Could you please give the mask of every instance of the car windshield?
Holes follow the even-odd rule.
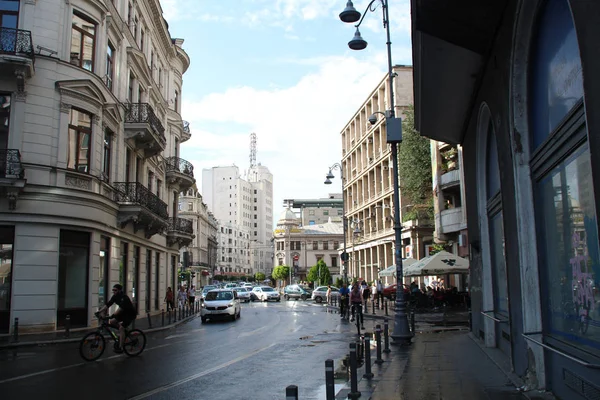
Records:
[[[245,288],[236,288],[236,290],[238,293],[243,292],[247,292],[247,289]]]
[[[269,287],[262,287],[262,291],[267,292],[273,292],[274,290],[273,288]]]
[[[203,288],[203,292],[205,293],[216,288],[216,286],[206,286]]]
[[[209,301],[232,300],[233,298],[233,293],[229,291],[224,292],[212,291],[207,294],[205,300]]]

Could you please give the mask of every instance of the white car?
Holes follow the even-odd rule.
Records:
[[[207,321],[207,319],[215,319],[221,317],[229,318],[234,321],[241,316],[241,305],[237,293],[231,289],[213,289],[207,293],[201,305],[201,319],[203,323]]]
[[[250,289],[245,287],[239,287],[234,289],[237,293],[238,297],[241,302],[250,302],[251,298]]]
[[[257,286],[252,289],[252,291],[255,295],[259,301],[266,301],[273,300],[279,302],[280,300],[280,294],[276,290],[271,287],[267,286]]]

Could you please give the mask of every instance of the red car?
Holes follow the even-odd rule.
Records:
[[[383,292],[383,296],[394,301],[396,298],[396,290],[397,286],[395,283],[384,288]],[[405,295],[409,294],[409,288],[407,285],[403,285]]]

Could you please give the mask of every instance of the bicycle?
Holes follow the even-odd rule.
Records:
[[[106,344],[106,340],[103,334],[104,331],[108,332],[114,343],[115,351],[119,346],[119,338],[118,333],[115,328],[108,323],[109,318],[100,316],[98,312],[94,314],[102,322],[97,331],[90,333],[83,337],[80,343],[79,349],[81,357],[87,361],[94,361],[101,357],[104,352]],[[146,345],[146,338],[144,333],[139,328],[127,331],[125,338],[125,342],[122,348],[125,353],[131,357],[137,356],[142,353]]]
[[[344,319],[349,320],[350,308],[348,296],[343,295],[341,296],[340,297],[340,306],[339,304],[341,318]]]

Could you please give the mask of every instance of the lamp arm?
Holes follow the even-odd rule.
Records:
[[[362,14],[361,18],[358,23],[359,24],[355,25],[356,28],[360,28],[359,27],[363,21],[368,10],[369,11],[374,12],[376,8],[376,6],[374,7],[372,7],[373,3],[374,3],[378,0],[371,0],[370,2],[363,13]],[[379,0],[382,2],[382,6],[385,7],[384,0]],[[385,23],[385,18],[384,20],[384,25]]]

